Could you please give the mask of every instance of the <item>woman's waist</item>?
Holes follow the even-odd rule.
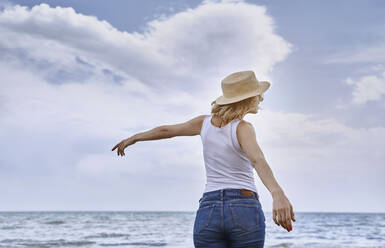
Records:
[[[254,177],[231,177],[213,176],[207,175],[206,180],[206,186],[204,192],[212,191],[222,189],[242,189],[242,188],[251,190],[256,192],[257,190],[255,184]]]
[[[224,201],[222,202],[229,201],[239,199],[245,199],[247,200],[254,199],[259,201],[259,196],[256,190],[252,190],[247,188],[222,188],[224,189],[220,189],[204,192],[199,202],[208,201]]]
[[[206,178],[208,183],[222,184],[226,184],[234,182],[250,183],[254,184],[254,172],[251,170],[242,170],[238,169],[238,170],[233,169],[231,170],[224,168],[212,168],[206,166]],[[232,187],[227,187],[230,188]]]

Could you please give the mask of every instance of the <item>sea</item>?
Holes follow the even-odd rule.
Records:
[[[154,247],[193,248],[193,237],[192,233],[195,216],[195,212],[139,212],[135,211],[119,212],[115,211],[101,212],[76,211],[66,212],[39,212],[0,212],[0,248],[23,248],[78,247],[91,248],[98,247],[129,248]],[[265,212],[266,222],[266,231],[265,248],[272,248],[313,248],[385,248],[385,213],[306,213],[296,212],[296,222],[293,222],[293,231],[288,232],[274,223],[269,212]]]

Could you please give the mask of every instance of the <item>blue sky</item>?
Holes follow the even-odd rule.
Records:
[[[240,70],[255,70],[258,79],[271,81],[272,87],[265,93],[261,111],[256,115],[249,115],[244,118],[254,124],[258,141],[278,181],[291,201],[295,211],[385,212],[385,153],[385,22],[383,1],[222,1],[115,1],[111,2],[101,1],[0,1],[0,141],[0,210],[171,210],[194,211],[204,188],[205,177],[200,136],[140,142],[126,150],[126,157],[118,157],[110,149],[122,139],[157,126],[182,122],[201,114],[209,114],[211,101],[221,94],[220,80],[230,73]],[[265,211],[271,211],[272,201],[267,190],[255,173],[256,184]]]

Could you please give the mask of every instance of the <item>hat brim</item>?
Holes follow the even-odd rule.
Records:
[[[259,83],[260,87],[256,91],[252,92],[242,95],[232,98],[226,98],[222,95],[215,100],[216,104],[221,105],[229,104],[232,103],[240,101],[250,97],[263,94],[270,86],[270,83],[266,81],[259,81]]]

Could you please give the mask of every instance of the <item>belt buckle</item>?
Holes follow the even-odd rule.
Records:
[[[241,189],[241,195],[246,196],[254,197],[252,196],[254,196],[254,192],[250,190],[245,189]]]

